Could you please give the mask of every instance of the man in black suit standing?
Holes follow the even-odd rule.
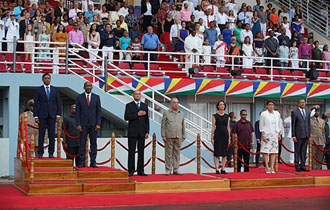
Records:
[[[59,16],[62,18],[64,14],[68,14],[68,12],[67,8],[64,8],[64,4],[63,0],[60,0],[58,3],[58,7],[55,7],[54,10],[54,16],[55,18]]]
[[[138,149],[138,160],[137,169],[138,175],[143,176],[148,176],[144,172],[144,151],[145,141],[149,136],[149,125],[148,106],[144,103],[140,101],[141,97],[141,92],[136,89],[133,93],[134,100],[126,105],[124,118],[128,121],[128,168],[129,176],[133,176],[135,169],[135,156],[136,144]]]
[[[29,24],[33,24],[32,20],[30,18],[30,13],[28,12],[25,14],[25,18],[20,21],[19,24],[19,35],[21,40],[24,40],[24,35],[26,31],[26,29],[28,25]]]
[[[48,132],[49,142],[49,149],[48,147],[49,158],[54,158],[53,154],[55,145],[55,122],[60,120],[61,114],[61,106],[60,95],[58,91],[55,87],[50,85],[51,78],[50,74],[46,73],[42,76],[43,85],[39,87],[35,90],[34,101],[34,110],[33,114],[35,119],[35,122],[39,124],[39,128],[38,151],[38,158],[43,158],[44,148],[43,149],[44,141],[45,131],[47,127]]]
[[[311,142],[310,133],[310,113],[309,111],[305,109],[306,103],[305,99],[300,99],[298,102],[298,108],[291,113],[292,127],[292,136],[294,143],[294,150],[295,152],[294,157],[294,161],[295,167],[297,172],[304,171],[310,171],[308,170],[307,170],[305,165],[306,159],[306,154],[308,143],[310,140]]]
[[[97,132],[100,128],[101,124],[101,104],[99,96],[91,92],[93,87],[89,81],[85,81],[84,86],[85,92],[77,96],[76,101],[76,123],[77,129],[80,133],[79,150],[80,158],[80,162],[78,166],[80,168],[85,167],[85,163],[86,141],[87,136],[89,133],[91,153],[90,158],[90,167],[97,168],[96,164],[97,146]]]

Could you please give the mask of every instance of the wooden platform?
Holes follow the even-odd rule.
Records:
[[[217,191],[247,189],[268,188],[330,186],[330,171],[317,171],[298,173],[284,167],[281,172],[274,174],[265,174],[264,169],[258,169],[245,173],[231,173],[218,175],[213,173],[200,175],[194,174],[173,175],[169,176],[158,174],[145,177],[139,176],[128,177],[128,172],[107,167],[91,168],[87,167],[81,169],[72,167],[72,160],[58,159],[46,159],[36,159],[35,164],[34,182],[30,184],[30,174],[27,169],[25,164],[19,159],[15,159],[15,178],[14,183],[17,188],[27,195],[71,195],[94,194],[133,193],[160,193]]]

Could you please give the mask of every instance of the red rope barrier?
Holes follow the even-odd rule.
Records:
[[[205,164],[207,164],[210,168],[215,169],[217,168],[214,167],[209,163],[202,157],[201,157]],[[225,166],[228,165],[229,162],[232,161],[233,158],[229,159],[225,164]],[[222,165],[219,165],[219,168],[222,168]]]
[[[161,143],[161,142],[157,140],[157,142],[161,147],[165,148],[165,145]]]
[[[227,148],[229,149],[233,144],[235,142],[231,141],[231,145],[230,143]]]
[[[115,141],[123,148],[127,151],[128,151],[128,148],[120,142],[117,140]]]
[[[244,162],[243,161],[240,157],[237,157],[240,162],[243,163],[246,167],[251,168],[257,168],[261,166],[265,161],[264,160],[256,166],[251,166],[247,164]]]
[[[106,146],[101,147],[103,148],[97,149],[97,151],[101,151],[105,149],[109,144],[110,146],[111,141],[110,140],[104,145]]]
[[[152,139],[151,141],[147,143],[144,147],[145,148],[146,148],[152,143]],[[137,152],[137,151],[136,150],[136,152]]]
[[[26,154],[25,153],[26,159],[26,163],[28,171],[30,172],[30,168],[29,157],[28,153],[30,150],[30,148],[28,142],[27,126],[27,125],[26,123],[24,127],[25,129],[25,135],[26,139],[25,140]]]
[[[63,141],[60,142],[62,142],[62,146],[64,151],[66,154],[67,155],[72,158],[77,157],[81,154],[72,155],[69,153],[68,152],[66,149],[66,148]]]
[[[193,142],[192,142],[189,144],[181,148],[180,151],[181,151],[193,145],[196,141],[196,140]]]
[[[27,151],[30,151],[31,150],[28,143],[28,139],[27,128],[27,124],[25,124],[25,133],[26,141],[25,142],[26,146],[25,144]]]
[[[210,147],[208,147],[204,141],[201,141],[205,148],[211,152],[214,153],[214,149],[213,151]]]
[[[279,141],[279,142],[285,150],[286,150],[290,153],[294,153],[295,152],[290,150],[281,142],[283,141]]]
[[[197,158],[195,157],[190,160],[186,162],[179,165],[180,167],[183,166],[184,166],[192,162]]]
[[[39,127],[31,125],[32,124],[27,124],[27,126],[28,126],[35,129],[39,129]]]
[[[125,170],[128,171],[128,169],[119,161],[120,160],[116,158],[116,162]],[[145,168],[151,161],[151,158],[149,158],[149,159],[144,165]],[[136,169],[135,172],[137,171]]]
[[[158,160],[163,163],[165,163],[165,160],[161,160],[163,159],[157,157],[157,161]]]
[[[241,142],[238,141],[238,144],[242,147],[244,151],[248,152],[249,154],[256,155],[260,154],[260,151],[255,153],[253,152],[251,152],[244,147],[241,143]]]
[[[110,162],[111,160],[111,156],[109,159],[103,162],[97,163],[95,164],[98,165],[103,165]]]
[[[295,165],[290,163],[287,163],[280,157],[281,162],[285,164],[287,166],[291,167],[295,167]]]
[[[329,163],[325,163],[319,160],[314,156],[313,155],[313,159],[320,164],[325,165],[330,165],[330,161]]]
[[[64,123],[62,123],[62,127],[65,134],[68,138],[73,139],[77,139],[81,137],[79,136],[71,136],[68,134],[64,125]]]
[[[313,142],[314,144],[317,148],[319,150],[322,152],[329,152],[330,150],[330,149],[325,149],[325,150],[319,147],[319,144],[318,146],[314,140]]]
[[[49,147],[49,144],[45,146],[42,148],[47,149]],[[38,149],[38,146],[35,146],[35,149]]]
[[[22,127],[20,122],[19,126],[19,130],[21,138],[23,138],[23,132]],[[23,150],[21,146],[21,141],[18,141],[18,144],[21,155],[23,156]]]

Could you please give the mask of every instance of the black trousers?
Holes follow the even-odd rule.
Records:
[[[151,15],[144,15],[143,22],[143,32],[146,32],[147,31],[147,27],[151,25],[152,17]]]
[[[128,137],[128,172],[130,173],[134,173],[135,171],[135,156],[136,146],[138,150],[138,154],[137,171],[139,173],[143,173],[144,171],[144,151],[145,141],[145,137],[137,136],[139,137]]]
[[[95,126],[82,126],[82,131],[80,134],[79,148],[80,158],[81,163],[84,164],[85,162],[86,144],[87,135],[89,134],[90,144],[90,151],[91,149],[90,158],[90,162],[91,164],[95,164],[96,163],[97,149],[97,140],[96,142],[97,135],[97,131],[95,131]]]
[[[278,60],[273,60],[273,63],[270,62],[272,62],[271,59],[267,59],[266,57],[266,62],[267,74],[270,74],[271,64],[274,66],[272,67],[277,66],[278,66]],[[277,56],[278,55],[274,56],[269,52],[267,52],[267,57],[279,57]],[[279,74],[281,74],[281,69],[279,69]]]
[[[71,155],[75,155],[79,154],[79,147],[75,147],[69,146],[67,148],[67,152]],[[66,154],[66,159],[70,159],[75,161],[75,165],[78,166],[80,163],[80,156],[75,157],[71,157],[67,155]]]
[[[44,151],[43,144],[44,146],[44,139],[46,128],[48,131],[49,144],[48,151],[49,155],[53,155],[55,146],[55,126],[56,120],[57,119],[48,117],[48,118],[43,119],[39,119],[39,130],[38,149],[38,153],[39,155],[43,155]]]
[[[281,163],[280,159],[281,155],[282,147],[281,142],[282,144],[282,140],[281,140],[278,145],[278,163]]]
[[[218,26],[221,32],[222,33],[225,28],[225,24],[218,24]]]
[[[243,149],[241,148],[239,148],[238,151],[238,157],[239,157],[243,160],[245,164],[249,165],[250,154]],[[241,166],[242,164],[240,160],[238,160],[237,164],[238,172],[241,172]],[[244,172],[249,172],[249,168],[248,167],[244,165]]]
[[[325,157],[326,163],[330,163],[330,152],[326,152],[324,153]],[[330,169],[330,165],[327,165],[327,169],[329,170]],[[330,149],[326,147],[325,149]]]
[[[157,61],[158,57],[156,53],[150,53],[150,61]],[[144,61],[148,61],[148,54],[146,53],[144,53],[143,57]],[[156,49],[146,49],[146,48],[143,50],[148,51],[157,51],[157,47]],[[148,62],[144,63],[146,71],[148,68],[148,63],[146,63]],[[152,63],[154,62],[149,62]]]
[[[300,168],[305,168],[306,156],[307,149],[308,143],[308,139],[306,138],[304,139],[297,139],[297,142],[294,142],[294,161],[295,167],[296,169],[302,167]]]
[[[260,153],[256,155],[256,165],[258,165],[260,160]],[[257,152],[259,152],[261,147],[261,143],[257,143]]]

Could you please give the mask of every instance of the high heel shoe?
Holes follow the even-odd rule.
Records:
[[[221,170],[221,174],[226,174],[228,173],[224,170]]]
[[[271,168],[271,173],[274,174],[276,173],[273,168],[272,170]]]
[[[216,174],[220,174],[219,170],[216,170]]]
[[[272,173],[271,172],[271,170],[266,168],[265,171],[266,169],[266,174]]]

